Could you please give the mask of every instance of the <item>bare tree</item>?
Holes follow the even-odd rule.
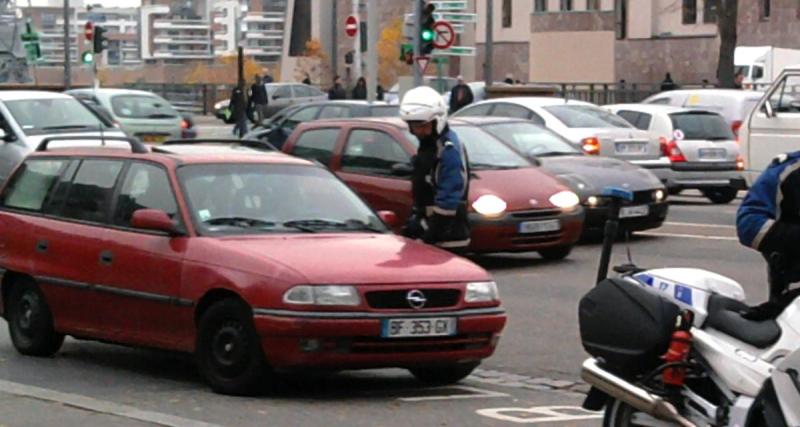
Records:
[[[720,38],[720,46],[717,76],[720,87],[727,88],[734,88],[734,53],[737,42],[737,30],[738,0],[718,0],[718,17],[717,21]]]

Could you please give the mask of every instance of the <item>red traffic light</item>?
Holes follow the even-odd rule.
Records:
[[[84,29],[84,33],[86,40],[90,40],[89,41],[93,40],[94,30],[94,24],[91,22],[86,22]]]

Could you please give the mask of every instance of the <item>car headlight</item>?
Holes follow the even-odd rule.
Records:
[[[579,198],[574,192],[570,191],[562,191],[552,195],[549,199],[550,203],[557,207],[564,209],[571,209],[577,206],[580,202]]]
[[[499,301],[499,294],[497,286],[493,280],[488,282],[475,282],[467,283],[465,296],[464,297],[464,301],[468,303],[481,302],[488,302]]]
[[[289,304],[313,305],[330,306],[356,306],[360,304],[360,298],[357,291],[354,286],[334,285],[315,286],[309,285],[300,285],[290,289],[283,295],[283,302]]]
[[[501,215],[507,209],[507,203],[499,197],[492,195],[483,195],[476,200],[472,205],[476,212],[487,217],[495,217]]]
[[[660,190],[655,190],[653,194],[653,197],[656,202],[660,202],[666,199],[666,194],[664,190],[658,189]]]
[[[591,196],[587,198],[587,204],[592,207],[599,205],[600,201],[600,199],[596,196]]]

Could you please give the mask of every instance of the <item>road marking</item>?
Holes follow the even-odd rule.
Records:
[[[524,424],[531,424],[588,420],[599,419],[603,417],[601,413],[589,411],[579,407],[573,406],[544,406],[540,407],[518,408],[493,408],[476,410],[476,413],[480,415],[498,420]]]
[[[667,237],[684,238],[693,239],[710,240],[729,241],[733,241],[738,242],[738,238],[734,237],[719,236],[686,234],[674,233],[651,232],[637,232],[636,235],[644,236],[659,237]]]
[[[162,413],[144,410],[134,407],[75,394],[62,392],[8,381],[0,380],[0,393],[3,393],[35,399],[43,401],[59,403],[63,405],[101,414],[111,415],[168,427],[220,427],[216,425],[198,421]]]
[[[668,226],[696,227],[699,228],[709,228],[730,229],[736,229],[736,226],[726,225],[696,223],[672,222],[664,222],[663,225]]]
[[[438,401],[477,398],[502,397],[508,397],[508,394],[489,390],[466,386],[462,386],[449,386],[445,389],[460,389],[469,392],[469,394],[443,395],[435,396],[428,396],[412,397],[398,398],[398,400],[406,402]]]

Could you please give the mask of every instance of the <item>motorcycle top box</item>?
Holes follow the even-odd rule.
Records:
[[[618,373],[636,375],[653,369],[660,364],[660,357],[667,351],[680,311],[678,305],[637,285],[621,279],[607,279],[602,281],[581,299],[579,307],[579,323],[582,343],[586,351],[593,356],[602,360],[607,367]]]

